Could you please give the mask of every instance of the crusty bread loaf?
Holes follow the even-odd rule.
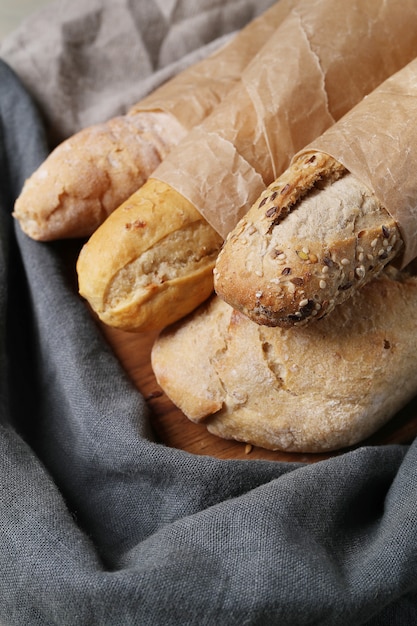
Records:
[[[222,437],[234,439],[270,449],[297,452],[321,452],[343,448],[363,440],[382,426],[417,393],[417,278],[388,267],[378,277],[353,294],[350,301],[316,324],[288,329],[268,327],[256,324],[217,297],[212,298],[189,317],[162,332],[153,346],[152,365],[160,386],[190,420],[204,423],[210,432]]]
[[[46,241],[57,239],[89,236],[105,218],[141,186],[161,162],[172,147],[178,143],[190,129],[204,119],[240,79],[242,71],[291,10],[294,0],[281,0],[251,21],[218,50],[174,76],[131,107],[126,114],[80,130],[57,147],[26,182],[15,205],[14,217],[19,221],[24,232],[34,239]]]
[[[317,152],[307,154],[293,163],[286,172],[267,188],[246,215],[229,235],[218,258],[214,272],[216,292],[228,303],[258,323],[271,326],[299,326],[323,317],[379,273],[385,265],[394,259],[402,247],[402,239],[396,224],[372,192],[329,155]]]
[[[80,294],[87,299],[93,309],[104,323],[129,331],[138,331],[162,328],[189,313],[212,293],[214,263],[223,240],[187,199],[163,182],[150,178],[145,185],[120,206],[95,232],[82,249],[77,264],[77,268]]]
[[[162,112],[145,112],[113,118],[107,122],[84,129],[58,146],[25,183],[21,193],[16,201],[13,215],[19,221],[23,231],[33,239],[46,241],[63,238],[89,236],[110,213],[143,184],[170,150],[184,135],[185,131],[173,117]]]

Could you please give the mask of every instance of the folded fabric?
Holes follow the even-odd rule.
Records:
[[[153,439],[147,404],[128,379],[75,291],[74,266],[80,242],[41,244],[28,239],[10,217],[14,202],[26,178],[47,155],[48,144],[42,116],[9,65],[0,63],[0,423],[0,623],[9,625],[139,625],[143,626],[275,624],[368,625],[405,625],[417,622],[417,445],[365,447],[316,464],[290,464],[261,461],[224,461],[206,456],[197,456],[162,445]],[[191,14],[205,3],[176,3]],[[250,3],[226,1],[221,4],[238,9]]]

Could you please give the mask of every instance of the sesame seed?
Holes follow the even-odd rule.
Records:
[[[270,254],[271,258],[276,259],[277,259],[280,254],[281,254],[281,250],[275,248],[271,250]]]
[[[255,294],[256,298],[261,298],[263,294],[263,292],[261,291],[257,291]]]
[[[387,247],[389,244],[388,239],[384,239],[383,242],[382,241],[384,247]]]
[[[308,299],[304,299],[299,302],[299,306],[302,307],[306,306],[308,303]]]
[[[357,249],[358,253],[363,253],[364,251],[364,250],[361,246],[357,246]]]
[[[378,240],[376,237],[371,243],[372,244],[370,244],[372,248],[375,248],[377,246]]]
[[[373,261],[374,258],[372,254],[367,254],[367,259],[371,261]]]
[[[341,260],[341,264],[344,266],[349,265],[350,261],[348,260],[350,259],[344,258]]]
[[[256,227],[252,224],[248,227],[247,232],[248,235],[253,235],[256,231]]]
[[[321,305],[318,301],[315,305],[315,310],[318,311],[321,309]]]
[[[366,271],[364,266],[362,265],[358,267],[357,267],[355,271],[356,271],[356,274],[359,278],[363,278],[365,275]]]
[[[280,253],[277,258],[280,260],[285,260],[286,258],[286,254],[284,253]]]
[[[378,253],[378,256],[381,257],[386,254],[386,251],[384,249],[380,249]]]
[[[265,215],[267,217],[273,217],[276,213],[278,211],[278,207],[277,206],[273,206],[266,210]]]
[[[327,284],[325,280],[320,280],[319,285],[320,289],[325,289],[327,286]]]
[[[358,258],[359,262],[363,262],[365,257],[364,253],[362,251],[360,254],[359,252]]]
[[[326,266],[323,266],[321,270],[322,274],[327,274],[329,271],[329,267],[325,265]]]

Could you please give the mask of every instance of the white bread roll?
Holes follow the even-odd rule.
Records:
[[[349,303],[336,309],[332,315],[312,325],[291,329],[272,328],[255,324],[217,297],[211,299],[185,320],[163,331],[155,343],[152,352],[152,365],[159,385],[191,421],[204,423],[210,432],[221,437],[245,442],[268,449],[302,453],[331,451],[358,443],[373,433],[394,416],[417,392],[417,278],[389,267],[377,278],[353,295]]]

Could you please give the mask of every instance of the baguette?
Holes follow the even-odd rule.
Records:
[[[82,130],[59,145],[25,182],[21,193],[15,203],[13,215],[19,222],[22,229],[28,236],[39,241],[47,241],[65,238],[88,237],[107,218],[110,213],[143,184],[172,148],[185,135],[185,130],[172,116],[161,111],[151,112],[140,112],[131,115],[119,116],[108,121]]]
[[[224,46],[205,59],[187,68],[131,107],[127,113],[81,130],[58,145],[26,182],[16,202],[13,215],[19,222],[23,231],[33,239],[44,241],[66,238],[87,237],[121,204],[141,186],[171,150],[192,127],[200,123],[222,99],[239,79],[244,68],[286,16],[294,3],[293,0],[281,0],[247,25]]]
[[[305,325],[314,319],[321,319],[373,278],[400,253],[403,244],[400,232],[395,222],[371,191],[332,157],[320,152],[312,152],[298,159],[273,183],[264,191],[247,214],[229,235],[218,257],[214,273],[215,290],[221,298],[259,324],[286,327]]]
[[[209,225],[191,203],[163,182],[150,178],[140,190],[113,212],[82,248],[77,263],[79,292],[88,302],[101,321],[109,325],[128,331],[141,331],[159,329],[186,315],[213,292],[213,280],[212,275],[215,261],[223,240]],[[166,212],[166,205],[172,208]]]
[[[211,433],[227,439],[233,439],[269,449],[305,453],[337,450],[363,441],[391,419],[417,392],[417,277],[390,267],[352,296],[351,301],[318,324],[288,330],[257,325],[216,296],[211,299],[186,319],[163,331],[155,341],[152,351],[152,367],[161,388],[191,421],[204,424]]]

